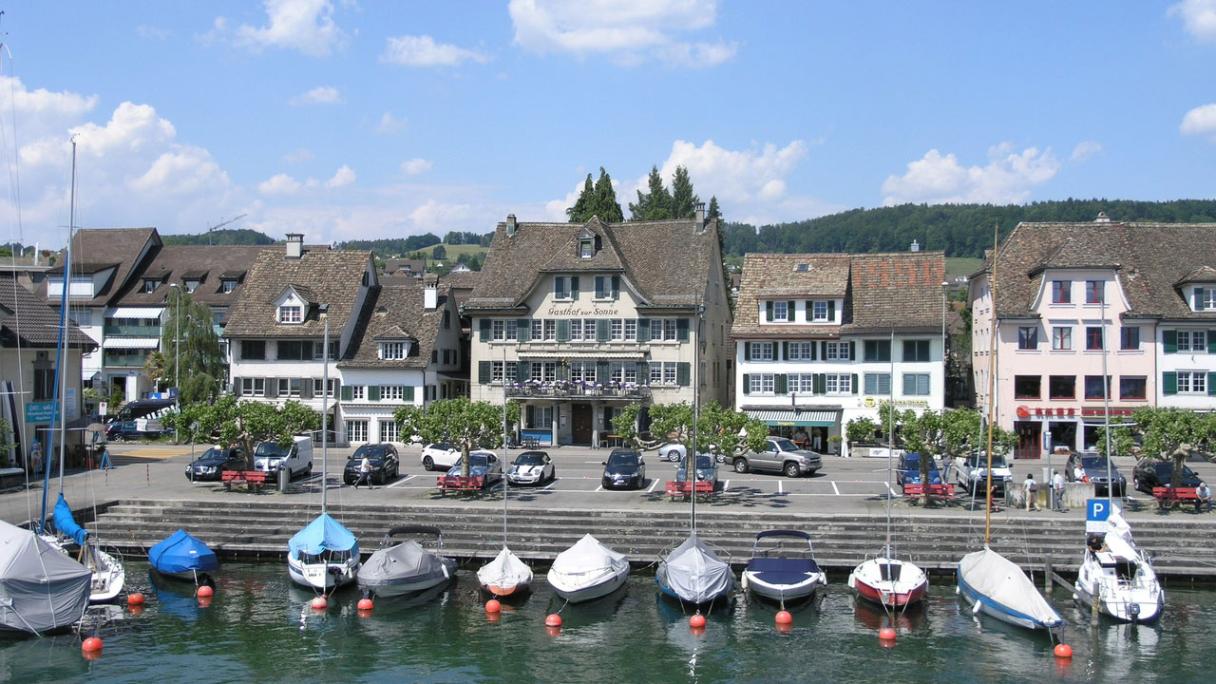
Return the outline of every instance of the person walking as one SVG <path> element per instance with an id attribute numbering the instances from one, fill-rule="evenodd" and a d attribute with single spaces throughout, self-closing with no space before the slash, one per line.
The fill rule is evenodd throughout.
<path id="1" fill-rule="evenodd" d="M 1065 512 L 1066 510 L 1064 503 L 1065 486 L 1065 477 L 1057 470 L 1053 470 L 1053 474 L 1051 482 L 1053 501 L 1053 510 L 1060 512 Z"/>
<path id="2" fill-rule="evenodd" d="M 105 446 L 101 446 L 101 456 L 99 465 L 99 469 L 106 470 L 112 469 L 112 462 L 108 450 Z"/>
<path id="3" fill-rule="evenodd" d="M 365 454 L 362 459 L 359 468 L 359 477 L 356 482 L 355 489 L 358 489 L 360 485 L 366 483 L 370 489 L 374 489 L 371 479 L 371 473 L 372 469 L 369 457 Z"/>
<path id="4" fill-rule="evenodd" d="M 1025 497 L 1025 509 L 1028 511 L 1038 510 L 1036 499 L 1038 486 L 1033 477 L 1033 473 L 1028 473 L 1024 483 L 1023 489 Z"/>

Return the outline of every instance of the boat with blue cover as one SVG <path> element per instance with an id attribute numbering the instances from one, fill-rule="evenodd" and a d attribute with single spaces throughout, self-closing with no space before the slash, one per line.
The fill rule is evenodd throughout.
<path id="1" fill-rule="evenodd" d="M 775 529 L 757 533 L 753 547 L 753 554 L 742 573 L 742 583 L 745 589 L 758 596 L 780 602 L 801 600 L 813 597 L 816 591 L 827 584 L 826 574 L 814 560 L 812 540 L 809 534 L 797 530 Z M 781 542 L 786 539 L 800 540 L 806 544 L 806 549 L 787 549 Z M 762 542 L 777 540 L 776 549 L 770 544 L 762 547 Z"/>
<path id="2" fill-rule="evenodd" d="M 360 558 L 358 542 L 355 536 L 338 521 L 326 513 L 322 513 L 289 540 L 288 567 L 291 579 L 302 586 L 325 591 L 350 583 L 356 579 Z"/>
<path id="3" fill-rule="evenodd" d="M 55 533 L 43 532 L 42 539 L 71 557 L 70 546 L 75 543 L 77 549 L 76 560 L 92 571 L 90 602 L 95 604 L 112 602 L 118 598 L 125 586 L 125 569 L 118 551 L 111 548 L 107 551 L 102 549 L 95 535 L 75 521 L 72 511 L 61 491 L 53 509 L 52 520 Z"/>
<path id="4" fill-rule="evenodd" d="M 193 581 L 197 584 L 207 582 L 210 573 L 218 570 L 219 562 L 215 553 L 203 542 L 181 528 L 168 537 L 150 548 L 148 556 L 153 570 L 164 576 Z"/>

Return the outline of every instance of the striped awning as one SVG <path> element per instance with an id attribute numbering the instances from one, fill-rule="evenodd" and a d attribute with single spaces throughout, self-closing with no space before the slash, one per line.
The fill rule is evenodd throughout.
<path id="1" fill-rule="evenodd" d="M 746 414 L 771 426 L 831 427 L 837 424 L 840 414 L 839 410 L 805 410 L 797 411 L 789 409 L 783 410 L 747 410 Z"/>
<path id="2" fill-rule="evenodd" d="M 114 337 L 116 338 L 106 338 L 102 345 L 104 349 L 156 349 L 159 345 L 159 338 L 152 338 Z"/>
<path id="3" fill-rule="evenodd" d="M 564 359 L 575 361 L 594 361 L 603 359 L 616 360 L 641 360 L 644 356 L 643 352 L 593 352 L 589 351 L 584 355 L 572 350 L 572 352 L 520 352 L 520 360 L 537 359 L 551 360 Z"/>

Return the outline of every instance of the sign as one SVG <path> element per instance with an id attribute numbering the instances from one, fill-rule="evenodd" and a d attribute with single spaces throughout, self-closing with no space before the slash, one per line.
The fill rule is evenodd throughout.
<path id="1" fill-rule="evenodd" d="M 1052 435 L 1050 431 L 1043 431 L 1043 448 L 1044 452 L 1049 454 L 1052 453 Z"/>
<path id="2" fill-rule="evenodd" d="M 1088 499 L 1086 503 L 1086 533 L 1092 533 L 1105 534 L 1108 530 L 1108 526 L 1107 521 L 1111 513 L 1111 505 L 1109 501 L 1105 499 Z"/>
<path id="3" fill-rule="evenodd" d="M 53 419 L 58 420 L 59 416 L 59 408 L 56 402 L 48 401 L 46 402 L 30 402 L 25 405 L 25 422 L 30 423 L 50 423 Z"/>
<path id="4" fill-rule="evenodd" d="M 555 304 L 550 306 L 546 313 L 548 316 L 559 317 L 613 317 L 619 315 L 619 309 L 614 306 L 605 306 L 579 307 L 575 305 L 559 305 Z"/>

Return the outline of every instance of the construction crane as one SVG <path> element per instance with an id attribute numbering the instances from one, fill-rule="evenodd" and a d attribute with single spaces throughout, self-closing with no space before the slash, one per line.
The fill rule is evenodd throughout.
<path id="1" fill-rule="evenodd" d="M 205 230 L 208 236 L 208 245 L 211 245 L 211 233 L 214 231 L 234 223 L 239 220 L 247 216 L 248 215 L 243 213 L 229 220 L 223 220 L 219 223 L 209 227 Z"/>

